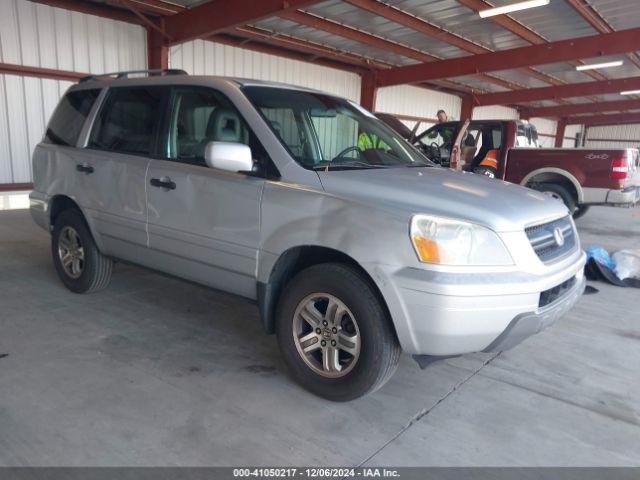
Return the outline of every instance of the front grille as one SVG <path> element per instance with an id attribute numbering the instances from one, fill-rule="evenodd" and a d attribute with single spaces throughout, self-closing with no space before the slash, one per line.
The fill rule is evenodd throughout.
<path id="1" fill-rule="evenodd" d="M 549 263 L 562 257 L 574 249 L 577 241 L 575 231 L 573 225 L 569 216 L 547 223 L 526 228 L 525 232 L 537 256 L 545 263 Z M 562 244 L 558 243 L 558 231 L 564 240 Z"/>
<path id="2" fill-rule="evenodd" d="M 574 286 L 576 282 L 576 278 L 572 277 L 564 282 L 550 289 L 541 292 L 539 302 L 539 307 L 541 308 L 546 306 L 552 303 L 562 297 L 566 293 Z"/>

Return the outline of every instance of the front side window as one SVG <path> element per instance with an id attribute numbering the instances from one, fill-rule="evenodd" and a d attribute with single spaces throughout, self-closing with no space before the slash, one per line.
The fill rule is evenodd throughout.
<path id="1" fill-rule="evenodd" d="M 270 87 L 244 87 L 244 92 L 269 125 L 274 133 L 298 163 L 307 169 L 352 168 L 372 168 L 390 166 L 432 165 L 421 155 L 402 138 L 377 118 L 354 103 L 325 94 Z"/>
<path id="2" fill-rule="evenodd" d="M 249 146 L 256 162 L 262 166 L 263 162 L 267 162 L 267 156 L 266 152 L 256 137 L 246 124 L 230 101 L 221 93 L 208 88 L 198 87 L 175 88 L 171 97 L 171 111 L 166 146 L 166 156 L 171 159 L 188 163 L 205 166 L 206 162 L 204 157 L 207 144 L 212 141 L 242 143 Z"/>
<path id="3" fill-rule="evenodd" d="M 60 102 L 50 120 L 45 136 L 45 142 L 67 146 L 75 146 L 87 117 L 100 93 L 100 89 L 90 89 L 88 90 L 78 90 L 67 93 Z"/>
<path id="4" fill-rule="evenodd" d="M 161 116 L 166 89 L 161 87 L 112 88 L 94 125 L 88 147 L 96 149 L 140 155 L 150 155 L 154 150 L 157 129 Z"/>

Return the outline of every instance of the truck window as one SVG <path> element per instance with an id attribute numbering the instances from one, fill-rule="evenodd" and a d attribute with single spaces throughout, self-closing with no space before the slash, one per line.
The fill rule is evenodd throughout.
<path id="1" fill-rule="evenodd" d="M 71 91 L 64 96 L 56 108 L 47 128 L 44 141 L 48 143 L 67 146 L 75 146 L 87 117 L 100 93 L 100 89 L 91 89 L 89 90 L 83 90 Z"/>
<path id="2" fill-rule="evenodd" d="M 141 155 L 150 155 L 154 150 L 157 130 L 162 111 L 163 102 L 167 89 L 163 87 L 134 87 L 130 88 L 112 88 L 97 118 L 90 137 L 89 147 L 102 150 Z"/>

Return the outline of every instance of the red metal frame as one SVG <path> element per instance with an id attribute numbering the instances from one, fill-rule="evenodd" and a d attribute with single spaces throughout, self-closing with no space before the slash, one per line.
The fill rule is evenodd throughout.
<path id="1" fill-rule="evenodd" d="M 173 43 L 177 43 L 209 36 L 226 30 L 285 12 L 293 11 L 299 8 L 307 7 L 321 0 L 235 0 L 231 1 L 225 0 L 211 0 L 203 4 L 166 18 L 166 33 L 173 38 Z"/>
<path id="2" fill-rule="evenodd" d="M 381 86 L 387 86 L 401 84 L 487 72 L 517 68 L 528 66 L 573 60 L 579 58 L 584 58 L 628 52 L 640 44 L 640 27 L 622 31 L 549 43 L 475 55 L 467 57 L 449 59 L 431 63 L 399 67 L 385 71 L 380 72 L 379 81 Z"/>
<path id="3" fill-rule="evenodd" d="M 356 66 L 306 55 L 295 51 L 281 48 L 263 43 L 256 43 L 245 39 L 241 39 L 224 34 L 218 34 L 211 36 L 207 39 L 214 42 L 268 54 L 319 65 L 358 74 L 362 74 L 364 70 Z"/>
<path id="4" fill-rule="evenodd" d="M 43 78 L 58 80 L 72 81 L 73 82 L 77 81 L 81 78 L 88 75 L 87 73 L 83 73 L 68 71 L 20 65 L 0 63 L 0 73 L 3 74 Z"/>
<path id="5" fill-rule="evenodd" d="M 36 3 L 47 5 L 53 7 L 64 9 L 121 21 L 141 25 L 143 24 L 142 20 L 132 13 L 121 9 L 98 3 L 79 0 L 30 0 Z"/>
<path id="6" fill-rule="evenodd" d="M 364 108 L 370 111 L 375 111 L 377 93 L 376 80 L 376 76 L 375 72 L 368 72 L 363 74 L 361 78 L 361 90 L 360 105 Z"/>
<path id="7" fill-rule="evenodd" d="M 555 136 L 554 145 L 557 149 L 558 148 L 562 147 L 566 128 L 567 122 L 566 118 L 561 118 L 557 123 Z"/>
<path id="8" fill-rule="evenodd" d="M 12 183 L 8 184 L 0 184 L 0 192 L 12 191 L 31 190 L 33 189 L 33 184 L 31 183 Z"/>
<path id="9" fill-rule="evenodd" d="M 499 92 L 480 95 L 474 97 L 475 106 L 496 105 L 505 105 L 562 98 L 577 97 L 610 93 L 618 93 L 625 90 L 633 90 L 640 89 L 640 76 L 628 78 L 570 84 L 519 90 L 508 92 Z"/>
<path id="10" fill-rule="evenodd" d="M 578 124 L 590 126 L 615 125 L 640 123 L 640 113 L 628 113 L 624 114 L 607 114 L 588 116 L 567 117 L 567 124 Z"/>
<path id="11" fill-rule="evenodd" d="M 640 110 L 640 99 L 633 99 L 631 100 L 613 101 L 579 104 L 570 104 L 561 106 L 547 107 L 542 107 L 526 109 L 526 114 L 530 117 L 557 117 L 590 113 L 615 112 L 630 110 Z"/>

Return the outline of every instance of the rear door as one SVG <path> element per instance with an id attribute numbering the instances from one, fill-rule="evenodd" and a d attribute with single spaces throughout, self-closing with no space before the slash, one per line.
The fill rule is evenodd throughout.
<path id="1" fill-rule="evenodd" d="M 94 122 L 85 149 L 81 150 L 77 159 L 79 174 L 85 177 L 84 200 L 95 229 L 100 237 L 104 253 L 136 262 L 141 252 L 145 250 L 148 242 L 147 233 L 147 215 L 145 178 L 151 155 L 155 153 L 161 114 L 168 92 L 167 87 L 114 87 L 109 89 Z"/>
<path id="2" fill-rule="evenodd" d="M 177 87 L 172 90 L 169 110 L 162 137 L 163 156 L 151 161 L 147 177 L 147 195 L 149 212 L 148 227 L 151 260 L 158 268 L 178 276 L 251 298 L 256 298 L 256 269 L 260 235 L 260 201 L 265 180 L 259 176 L 213 169 L 207 166 L 204 159 L 205 146 L 210 141 L 238 142 L 249 145 L 257 163 L 267 162 L 266 153 L 229 100 L 219 92 L 206 87 Z"/>

